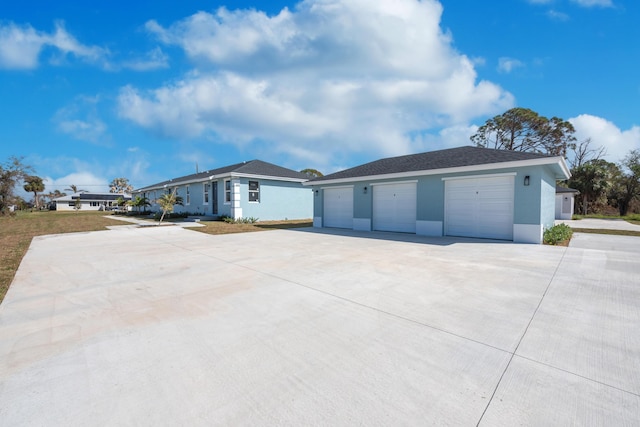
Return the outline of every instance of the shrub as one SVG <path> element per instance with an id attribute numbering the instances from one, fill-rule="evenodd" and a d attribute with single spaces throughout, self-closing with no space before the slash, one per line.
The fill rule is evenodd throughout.
<path id="1" fill-rule="evenodd" d="M 221 216 L 220 219 L 227 223 L 234 224 L 255 224 L 260 219 L 253 217 L 244 217 L 236 219 L 233 218 L 228 216 Z"/>
<path id="2" fill-rule="evenodd" d="M 560 243 L 570 239 L 573 233 L 572 229 L 568 225 L 564 224 L 559 224 L 545 230 L 543 235 L 543 239 L 544 243 L 551 245 L 556 245 Z"/>

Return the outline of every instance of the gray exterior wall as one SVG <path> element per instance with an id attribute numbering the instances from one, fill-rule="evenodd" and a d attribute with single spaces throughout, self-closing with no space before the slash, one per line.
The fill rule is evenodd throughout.
<path id="1" fill-rule="evenodd" d="M 555 174 L 550 166 L 532 166 L 517 168 L 499 168 L 483 171 L 478 171 L 398 178 L 394 179 L 369 179 L 348 183 L 353 186 L 354 195 L 354 219 L 372 220 L 373 201 L 371 185 L 383 182 L 387 183 L 417 180 L 417 188 L 416 221 L 428 223 L 429 235 L 443 235 L 445 215 L 445 183 L 442 178 L 514 173 L 514 241 L 540 243 L 544 229 L 553 226 L 555 214 Z M 323 188 L 344 187 L 347 183 L 336 184 L 319 183 L 312 187 L 314 191 L 314 227 L 322 226 L 321 219 L 323 215 Z M 529 176 L 529 186 L 524 185 L 524 176 Z M 422 234 L 418 226 L 418 234 Z M 363 191 L 367 186 L 367 193 Z M 358 222 L 353 223 L 367 223 L 362 221 Z"/>

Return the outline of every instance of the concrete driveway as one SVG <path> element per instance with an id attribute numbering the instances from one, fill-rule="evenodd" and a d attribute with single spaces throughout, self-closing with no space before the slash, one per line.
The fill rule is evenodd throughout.
<path id="1" fill-rule="evenodd" d="M 302 230 L 211 236 L 177 227 L 155 227 L 40 237 L 34 240 L 0 309 L 0 425 L 469 425 L 639 425 L 640 414 L 640 238 L 576 234 L 570 248 L 392 234 Z"/>

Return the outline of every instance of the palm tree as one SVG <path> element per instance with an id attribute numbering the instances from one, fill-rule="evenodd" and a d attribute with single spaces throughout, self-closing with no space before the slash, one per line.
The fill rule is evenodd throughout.
<path id="1" fill-rule="evenodd" d="M 83 192 L 87 192 L 87 190 L 82 189 L 78 189 L 77 185 L 71 184 L 68 189 L 67 187 L 64 191 L 70 191 L 74 193 Z"/>
<path id="2" fill-rule="evenodd" d="M 117 198 L 114 203 L 118 208 L 118 210 L 122 209 L 126 204 L 126 202 L 122 196 L 121 196 Z"/>
<path id="3" fill-rule="evenodd" d="M 173 212 L 174 206 L 177 205 L 183 205 L 183 200 L 181 196 L 176 195 L 177 188 L 174 188 L 170 193 L 166 193 L 161 196 L 157 201 L 163 212 L 159 222 L 161 224 L 166 214 Z"/>
<path id="4" fill-rule="evenodd" d="M 39 209 L 39 201 L 38 192 L 43 192 L 45 188 L 45 184 L 43 182 L 42 178 L 35 176 L 27 176 L 25 179 L 25 183 L 23 187 L 25 191 L 34 193 L 34 201 L 36 209 Z"/>
<path id="5" fill-rule="evenodd" d="M 140 208 L 145 208 L 148 206 L 150 206 L 150 202 L 148 201 L 147 197 L 143 196 L 136 196 L 135 198 L 129 201 L 129 205 L 135 208 L 136 208 L 137 212 L 140 213 Z"/>

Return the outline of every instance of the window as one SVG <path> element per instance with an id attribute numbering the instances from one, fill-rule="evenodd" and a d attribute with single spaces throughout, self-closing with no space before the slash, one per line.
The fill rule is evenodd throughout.
<path id="1" fill-rule="evenodd" d="M 224 181 L 225 189 L 225 203 L 230 203 L 231 201 L 231 182 L 230 180 L 226 180 Z"/>
<path id="2" fill-rule="evenodd" d="M 190 205 L 190 188 L 188 184 L 186 187 L 185 197 L 186 205 Z"/>
<path id="3" fill-rule="evenodd" d="M 95 207 L 99 206 L 98 205 L 98 202 L 96 201 L 91 201 L 90 204 L 90 206 Z"/>
<path id="4" fill-rule="evenodd" d="M 209 192 L 210 184 L 208 183 L 204 183 L 203 186 L 203 204 L 208 204 L 209 202 Z"/>
<path id="5" fill-rule="evenodd" d="M 248 197 L 249 202 L 259 202 L 259 182 L 257 181 L 250 181 L 248 182 L 249 186 L 249 199 Z"/>
<path id="6" fill-rule="evenodd" d="M 68 206 L 73 207 L 75 206 L 75 202 L 68 202 Z"/>

